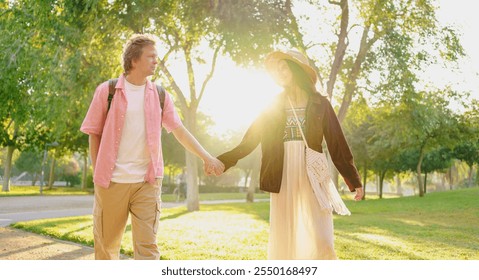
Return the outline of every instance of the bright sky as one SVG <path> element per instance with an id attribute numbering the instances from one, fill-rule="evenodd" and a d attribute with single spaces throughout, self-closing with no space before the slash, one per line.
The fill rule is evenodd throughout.
<path id="1" fill-rule="evenodd" d="M 477 28 L 479 25 L 479 18 L 477 14 L 477 8 L 478 6 L 476 1 L 460 0 L 439 0 L 440 8 L 438 11 L 438 17 L 441 22 L 454 26 L 459 30 L 462 35 L 460 39 L 466 53 L 466 57 L 459 63 L 460 70 L 456 73 L 452 73 L 444 71 L 441 73 L 440 69 L 436 72 L 438 76 L 438 81 L 446 82 L 451 81 L 457 89 L 471 92 L 471 98 L 479 100 L 479 40 L 477 40 Z"/>
<path id="2" fill-rule="evenodd" d="M 263 69 L 247 69 L 236 67 L 234 63 L 223 58 L 218 61 L 217 69 L 200 104 L 200 110 L 212 117 L 216 124 L 212 132 L 220 135 L 225 133 L 229 130 L 237 131 L 246 129 L 255 118 L 281 90 L 272 80 Z M 440 9 L 438 11 L 438 17 L 441 22 L 454 26 L 462 32 L 461 42 L 468 56 L 460 62 L 458 71 L 445 70 L 439 67 L 435 67 L 429 70 L 426 76 L 430 76 L 437 86 L 451 84 L 456 90 L 471 91 L 471 98 L 479 99 L 479 42 L 476 38 L 477 33 L 475 29 L 479 24 L 479 18 L 477 14 L 477 9 L 472 8 L 476 2 L 465 0 L 439 0 Z M 180 75 L 184 75 L 184 69 Z"/>

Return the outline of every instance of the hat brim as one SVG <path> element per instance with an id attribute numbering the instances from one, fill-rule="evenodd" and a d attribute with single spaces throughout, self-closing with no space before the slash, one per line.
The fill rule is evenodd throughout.
<path id="1" fill-rule="evenodd" d="M 289 54 L 285 53 L 281 51 L 274 51 L 267 55 L 266 59 L 265 60 L 265 66 L 268 72 L 272 72 L 273 69 L 277 67 L 277 62 L 281 60 L 288 60 L 293 62 L 299 65 L 310 77 L 313 82 L 313 84 L 316 84 L 317 80 L 317 74 L 315 70 L 310 66 L 306 64 Z"/>

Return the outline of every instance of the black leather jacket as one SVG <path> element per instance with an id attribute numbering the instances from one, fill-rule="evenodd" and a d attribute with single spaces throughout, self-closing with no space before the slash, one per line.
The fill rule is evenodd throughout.
<path id="1" fill-rule="evenodd" d="M 225 170 L 235 165 L 241 159 L 249 154 L 261 143 L 262 154 L 260 176 L 260 189 L 268 192 L 279 193 L 281 185 L 283 166 L 284 153 L 283 138 L 286 122 L 285 103 L 286 96 L 283 92 L 277 98 L 271 107 L 264 111 L 253 123 L 248 129 L 240 144 L 231 150 L 217 157 L 225 164 Z M 333 162 L 339 172 L 343 177 L 350 191 L 354 192 L 356 188 L 362 187 L 359 175 L 353 161 L 353 157 L 343 133 L 336 115 L 330 103 L 325 97 L 318 94 L 310 95 L 306 110 L 305 135 L 308 145 L 313 149 L 322 153 L 322 146 L 323 136 L 326 141 L 327 147 Z"/>

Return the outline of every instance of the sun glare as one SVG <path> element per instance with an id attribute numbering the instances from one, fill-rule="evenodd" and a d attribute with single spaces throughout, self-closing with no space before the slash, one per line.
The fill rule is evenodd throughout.
<path id="1" fill-rule="evenodd" d="M 281 90 L 281 89 L 263 69 L 250 69 L 240 68 L 230 61 L 221 62 L 221 64 L 207 89 L 203 99 L 200 105 L 200 110 L 212 117 L 215 123 L 212 133 L 219 135 L 223 134 L 230 130 L 232 131 L 245 130 L 266 107 Z"/>
<path id="2" fill-rule="evenodd" d="M 208 84 L 204 95 L 199 105 L 199 110 L 211 117 L 215 124 L 210 130 L 211 133 L 221 136 L 229 131 L 245 131 L 254 120 L 281 90 L 279 86 L 275 84 L 272 78 L 261 68 L 255 68 L 246 69 L 238 66 L 226 57 L 219 57 L 213 77 Z M 441 7 L 438 11 L 438 18 L 442 23 L 451 24 L 465 31 L 461 39 L 467 52 L 467 57 L 460 60 L 459 65 L 460 71 L 456 70 L 446 69 L 441 65 L 434 65 L 424 71 L 423 77 L 426 82 L 441 86 L 452 85 L 455 90 L 471 93 L 471 99 L 479 99 L 479 94 L 477 90 L 479 83 L 478 65 L 479 57 L 474 51 L 477 47 L 473 30 L 475 19 L 473 12 L 458 13 L 455 8 L 459 5 L 449 3 L 449 1 L 440 1 Z M 310 37 L 306 39 L 322 43 L 336 40 L 335 38 L 327 37 L 330 33 L 329 26 L 323 23 L 324 19 L 310 18 L 302 23 L 308 31 Z M 183 58 L 178 57 L 171 62 L 170 69 L 177 83 L 186 95 L 189 91 L 185 65 Z M 210 70 L 210 63 L 203 64 L 195 65 L 197 90 L 199 90 L 202 82 Z M 312 13 L 314 6 L 309 3 L 298 2 L 295 8 L 295 13 L 306 16 Z M 320 52 L 321 48 L 313 48 L 307 53 L 315 59 L 321 61 L 327 58 Z M 206 56 L 204 60 L 210 62 L 212 53 L 207 51 L 209 46 L 206 41 L 202 48 Z M 358 47 L 354 45 L 359 39 L 351 39 L 350 47 L 354 49 Z M 164 54 L 167 50 L 159 50 L 159 54 Z M 318 90 L 324 91 L 318 82 Z M 360 31 L 355 29 L 352 33 Z"/>

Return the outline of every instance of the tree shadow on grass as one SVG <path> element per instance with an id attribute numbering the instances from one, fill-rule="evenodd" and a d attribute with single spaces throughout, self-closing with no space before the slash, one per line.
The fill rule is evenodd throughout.
<path id="1" fill-rule="evenodd" d="M 92 215 L 87 216 L 73 217 L 62 218 L 58 219 L 48 219 L 38 220 L 33 223 L 26 224 L 22 223 L 17 223 L 12 225 L 12 227 L 43 235 L 49 236 L 57 239 L 69 241 L 82 244 L 89 246 L 93 246 L 93 239 L 78 237 L 80 236 L 76 234 L 93 227 Z M 69 228 L 73 228 L 71 230 L 62 233 L 62 231 L 57 228 Z M 78 226 L 82 224 L 86 224 L 85 226 L 81 227 Z M 57 229 L 54 231 L 49 229 Z"/>
<path id="2" fill-rule="evenodd" d="M 336 231 L 336 242 L 337 244 L 339 239 L 342 246 L 337 246 L 338 254 L 349 256 L 342 259 L 355 260 L 380 260 L 387 259 L 402 260 L 406 259 L 411 260 L 418 260 L 423 258 L 416 254 L 405 251 L 399 246 L 394 245 L 395 242 L 374 241 L 363 237 L 369 234 L 365 233 L 361 233 L 359 235 L 354 235 L 340 231 Z M 383 258 L 379 257 L 383 255 L 388 257 Z"/>
<path id="3" fill-rule="evenodd" d="M 180 217 L 189 213 L 187 209 L 186 208 L 182 210 L 177 212 L 178 213 L 164 215 L 163 212 L 160 215 L 160 221 L 174 219 Z"/>
<path id="4" fill-rule="evenodd" d="M 346 243 L 350 245 L 346 250 L 351 252 L 351 256 L 364 256 L 356 250 L 368 250 L 370 254 L 364 257 L 371 259 L 371 255 L 377 254 L 374 248 L 379 252 L 384 252 L 388 259 L 475 259 L 479 258 L 479 237 L 473 235 L 477 230 L 477 226 L 465 222 L 469 218 L 462 216 L 466 214 L 455 213 L 457 214 L 439 215 L 428 214 L 422 215 L 407 214 L 385 215 L 365 215 L 338 218 L 335 223 L 337 240 L 339 244 Z M 369 246 L 364 246 L 365 242 Z"/>

